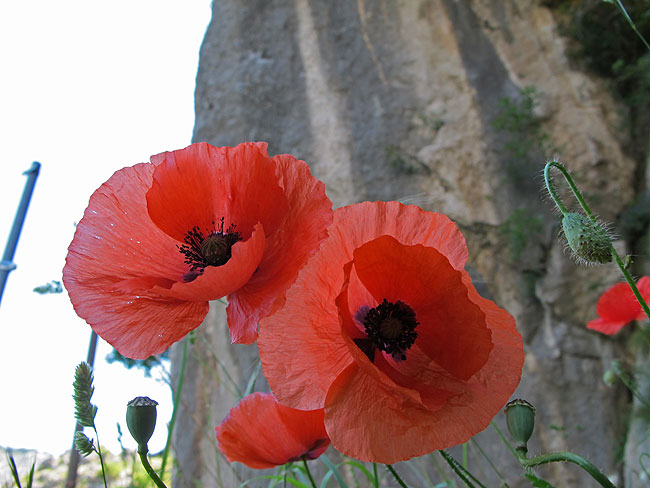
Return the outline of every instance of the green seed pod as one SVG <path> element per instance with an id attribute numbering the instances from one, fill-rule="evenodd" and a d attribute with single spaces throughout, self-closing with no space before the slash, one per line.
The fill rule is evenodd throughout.
<path id="1" fill-rule="evenodd" d="M 569 246 L 574 253 L 577 259 L 583 261 L 588 264 L 602 264 L 612 262 L 612 255 L 611 251 L 612 247 L 611 239 L 604 227 L 600 224 L 583 215 L 576 213 L 566 213 L 562 220 L 562 226 Z"/>
<path id="2" fill-rule="evenodd" d="M 527 401 L 520 399 L 515 399 L 506 405 L 505 410 L 507 426 L 511 436 L 516 443 L 516 450 L 524 454 L 527 453 L 527 443 L 531 436 L 534 429 L 535 421 L 535 408 Z"/>
<path id="3" fill-rule="evenodd" d="M 159 403 L 147 397 L 136 397 L 127 404 L 126 420 L 129 431 L 138 444 L 138 451 L 148 452 L 147 444 L 153 433 L 155 428 L 157 414 L 156 407 Z"/>

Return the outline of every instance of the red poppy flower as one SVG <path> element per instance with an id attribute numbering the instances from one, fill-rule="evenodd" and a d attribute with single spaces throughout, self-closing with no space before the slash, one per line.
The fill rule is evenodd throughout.
<path id="1" fill-rule="evenodd" d="M 520 380 L 523 363 L 523 344 L 512 317 L 492 302 L 479 296 L 464 268 L 468 253 L 462 234 L 448 217 L 395 202 L 368 202 L 337 209 L 328 236 L 317 253 L 301 271 L 283 306 L 273 315 L 261 320 L 258 343 L 265 376 L 279 401 L 293 408 L 308 409 L 324 408 L 326 429 L 335 448 L 347 455 L 363 460 L 390 464 L 461 443 L 485 428 L 513 393 Z"/>
<path id="2" fill-rule="evenodd" d="M 635 320 L 642 320 L 648 318 L 637 300 L 628 284 L 625 281 L 614 285 L 602 294 L 597 303 L 596 308 L 599 318 L 588 322 L 587 328 L 595 330 L 608 335 L 612 335 L 618 332 L 627 324 Z M 637 282 L 637 288 L 647 303 L 650 298 L 650 277 L 644 276 Z"/>
<path id="3" fill-rule="evenodd" d="M 324 185 L 312 176 L 306 163 L 288 155 L 268 157 L 265 143 L 246 143 L 233 147 L 218 148 L 199 142 L 184 149 L 153 156 L 150 162 L 119 170 L 93 194 L 69 248 L 63 278 L 76 312 L 123 355 L 133 358 L 144 358 L 162 352 L 200 324 L 208 311 L 208 301 L 228 296 L 228 321 L 233 342 L 251 343 L 256 339 L 258 320 L 283 303 L 285 291 L 295 279 L 299 270 L 318 247 L 332 218 L 331 203 L 325 194 Z"/>
<path id="4" fill-rule="evenodd" d="M 237 461 L 256 469 L 270 468 L 304 458 L 308 460 L 317 458 L 327 449 L 330 443 L 323 422 L 323 409 L 306 411 L 289 408 L 278 403 L 271 393 L 254 393 L 245 397 L 231 410 L 226 418 L 216 429 L 219 448 L 229 462 Z"/>

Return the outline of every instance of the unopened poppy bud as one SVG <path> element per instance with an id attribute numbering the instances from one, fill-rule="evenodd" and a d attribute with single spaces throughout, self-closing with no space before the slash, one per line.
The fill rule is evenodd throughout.
<path id="1" fill-rule="evenodd" d="M 156 407 L 159 403 L 147 397 L 136 397 L 127 404 L 126 420 L 129 431 L 138 444 L 138 451 L 148 452 L 147 444 L 153 433 L 155 428 L 157 414 Z"/>
<path id="2" fill-rule="evenodd" d="M 527 453 L 527 443 L 531 436 L 534 429 L 535 419 L 535 408 L 528 402 L 522 399 L 517 399 L 508 403 L 505 408 L 507 426 L 511 436 L 516 443 L 516 451 L 524 455 Z"/>
<path id="3" fill-rule="evenodd" d="M 578 258 L 589 264 L 604 264 L 612 261 L 612 257 L 611 250 L 612 246 L 610 237 L 604 227 L 600 224 L 583 215 L 576 213 L 566 213 L 562 220 L 562 226 L 569 246 Z"/>

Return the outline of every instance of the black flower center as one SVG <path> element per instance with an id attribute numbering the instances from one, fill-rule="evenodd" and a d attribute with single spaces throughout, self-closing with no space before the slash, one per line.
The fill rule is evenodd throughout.
<path id="1" fill-rule="evenodd" d="M 221 266 L 228 262 L 231 257 L 231 248 L 237 242 L 242 240 L 239 233 L 235 231 L 235 225 L 231 224 L 224 232 L 224 218 L 222 217 L 218 228 L 213 226 L 213 230 L 205 233 L 197 226 L 188 231 L 184 239 L 184 244 L 178 246 L 180 251 L 185 257 L 184 262 L 190 266 L 190 272 L 183 276 L 185 282 L 191 281 L 201 274 L 207 266 Z"/>
<path id="2" fill-rule="evenodd" d="M 395 360 L 406 360 L 406 352 L 414 343 L 418 335 L 415 329 L 419 324 L 412 308 L 403 302 L 399 300 L 394 303 L 385 299 L 377 307 L 369 309 L 359 318 L 364 327 L 368 338 L 354 340 L 358 347 L 368 356 L 370 360 L 374 362 L 374 352 L 378 349 L 392 355 Z"/>

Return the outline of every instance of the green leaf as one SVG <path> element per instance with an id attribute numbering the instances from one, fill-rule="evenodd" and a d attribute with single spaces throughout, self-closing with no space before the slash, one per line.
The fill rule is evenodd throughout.
<path id="1" fill-rule="evenodd" d="M 336 478 L 340 488 L 348 488 L 347 484 L 338 470 L 338 469 L 329 459 L 325 454 L 321 454 L 320 458 L 323 462 L 334 475 Z"/>
<path id="2" fill-rule="evenodd" d="M 556 488 L 548 482 L 542 479 L 537 477 L 533 474 L 532 473 L 528 473 L 524 475 L 531 481 L 532 485 L 536 488 Z"/>

